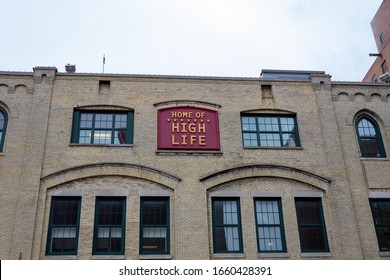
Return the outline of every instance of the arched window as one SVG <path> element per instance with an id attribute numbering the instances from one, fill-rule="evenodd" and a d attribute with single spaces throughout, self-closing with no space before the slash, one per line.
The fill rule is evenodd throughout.
<path id="1" fill-rule="evenodd" d="M 4 151 L 3 150 L 4 143 L 5 139 L 6 129 L 7 128 L 8 116 L 6 112 L 3 108 L 0 107 L 0 152 Z"/>
<path id="2" fill-rule="evenodd" d="M 368 157 L 370 158 L 377 157 L 381 158 L 386 156 L 382 139 L 379 127 L 375 121 L 371 118 L 365 115 L 358 117 L 356 122 L 356 126 L 361 154 L 362 157 Z"/>

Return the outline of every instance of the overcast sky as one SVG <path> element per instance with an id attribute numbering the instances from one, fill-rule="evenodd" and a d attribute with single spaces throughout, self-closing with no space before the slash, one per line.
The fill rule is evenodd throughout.
<path id="1" fill-rule="evenodd" d="M 258 77 L 262 69 L 315 70 L 322 70 L 331 75 L 333 81 L 361 81 L 374 60 L 368 53 L 377 51 L 371 29 L 370 23 L 383 0 L 109 0 L 13 0 L 1 2 L 0 28 L 1 32 L 0 51 L 0 71 L 32 71 L 33 66 L 56 66 L 60 72 L 64 72 L 66 63 L 75 64 L 78 72 L 87 73 L 102 73 L 103 53 L 106 58 L 105 73 L 138 74 Z"/>

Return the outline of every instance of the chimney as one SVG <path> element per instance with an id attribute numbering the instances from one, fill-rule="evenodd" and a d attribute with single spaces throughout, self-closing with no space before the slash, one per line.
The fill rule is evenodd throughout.
<path id="1" fill-rule="evenodd" d="M 76 69 L 76 65 L 72 65 L 68 63 L 69 64 L 65 65 L 66 72 L 69 73 L 75 73 Z"/>

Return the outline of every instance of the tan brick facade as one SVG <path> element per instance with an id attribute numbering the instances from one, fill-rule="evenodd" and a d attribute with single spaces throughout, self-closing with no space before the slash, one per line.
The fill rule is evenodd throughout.
<path id="1" fill-rule="evenodd" d="M 312 74 L 310 79 L 233 78 L 59 73 L 53 67 L 36 67 L 32 73 L 0 72 L 0 107 L 7 112 L 8 120 L 3 149 L 0 155 L 0 259 L 88 259 L 111 258 L 138 259 L 146 258 L 197 259 L 389 259 L 389 252 L 380 252 L 369 202 L 370 198 L 390 198 L 390 164 L 387 157 L 377 158 L 361 158 L 355 123 L 357 117 L 364 113 L 376 121 L 380 129 L 386 154 L 390 155 L 390 87 L 385 84 L 351 83 L 333 82 L 327 74 Z M 157 113 L 158 109 L 191 106 L 217 111 L 219 120 L 220 151 L 157 150 Z M 70 143 L 75 112 L 79 108 L 116 111 L 134 110 L 134 130 L 133 145 L 94 145 Z M 241 117 L 242 113 L 295 114 L 301 147 L 243 147 Z M 126 198 L 124 254 L 100 256 L 93 254 L 93 247 L 96 197 L 118 196 Z M 77 255 L 51 255 L 46 252 L 52 197 L 81 197 Z M 141 197 L 169 197 L 169 255 L 140 255 L 140 205 Z M 214 253 L 212 199 L 223 197 L 239 198 L 242 235 L 242 251 L 238 253 Z M 258 253 L 254 199 L 260 197 L 277 197 L 281 200 L 286 249 L 283 253 Z M 302 252 L 294 198 L 309 197 L 321 198 L 328 248 L 327 252 Z"/>

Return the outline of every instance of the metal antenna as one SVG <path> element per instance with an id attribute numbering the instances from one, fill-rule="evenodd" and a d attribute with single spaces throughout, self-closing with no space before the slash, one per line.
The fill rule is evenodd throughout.
<path id="1" fill-rule="evenodd" d="M 103 54 L 103 66 L 102 73 L 104 73 L 105 61 L 105 54 Z"/>

